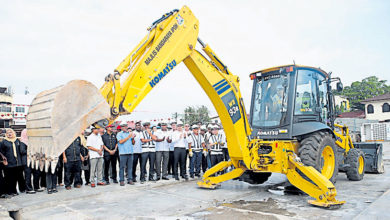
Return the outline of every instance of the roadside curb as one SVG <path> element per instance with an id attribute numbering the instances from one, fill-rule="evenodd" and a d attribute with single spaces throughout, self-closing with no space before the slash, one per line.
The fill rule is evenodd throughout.
<path id="1" fill-rule="evenodd" d="M 358 215 L 353 219 L 356 220 L 377 219 L 390 219 L 390 212 L 388 212 L 389 208 L 390 200 L 390 189 L 389 189 L 377 199 Z"/>

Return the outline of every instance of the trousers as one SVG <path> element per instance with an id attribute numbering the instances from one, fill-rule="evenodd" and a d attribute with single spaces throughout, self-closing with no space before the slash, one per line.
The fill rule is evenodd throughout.
<path id="1" fill-rule="evenodd" d="M 64 178 L 65 187 L 70 187 L 74 182 L 74 186 L 80 185 L 82 184 L 81 177 L 81 161 L 69 161 L 66 163 L 64 163 L 65 173 L 65 180 Z"/>
<path id="2" fill-rule="evenodd" d="M 101 157 L 99 158 L 91 158 L 90 161 L 90 184 L 95 183 L 95 178 L 97 178 L 97 181 L 98 183 L 103 182 L 102 174 L 103 166 L 103 158 Z"/>
<path id="3" fill-rule="evenodd" d="M 186 175 L 186 150 L 185 148 L 181 148 L 178 147 L 174 148 L 174 169 L 173 173 L 176 178 L 178 175 L 178 167 L 180 164 L 180 176 L 183 177 Z"/>
<path id="4" fill-rule="evenodd" d="M 167 177 L 168 175 L 168 167 L 169 155 L 169 151 L 157 151 L 156 154 L 156 169 L 157 179 L 160 179 L 161 175 L 161 171 L 162 173 L 162 177 Z"/>
<path id="5" fill-rule="evenodd" d="M 133 163 L 132 172 L 133 182 L 137 181 L 136 180 L 137 175 L 136 174 L 137 164 L 139 163 L 141 169 L 141 153 L 134 153 L 133 156 Z"/>
<path id="6" fill-rule="evenodd" d="M 131 154 L 124 154 L 119 156 L 120 158 L 120 165 L 119 176 L 120 182 L 123 182 L 124 180 L 124 175 L 126 167 L 127 169 L 127 181 L 129 181 L 133 180 L 132 174 L 133 162 L 133 155 Z"/>
<path id="7" fill-rule="evenodd" d="M 200 174 L 202 158 L 202 151 L 196 152 L 194 150 L 193 155 L 190 159 L 190 169 L 189 171 L 191 175 L 195 175 L 194 174 L 198 175 Z"/>
<path id="8" fill-rule="evenodd" d="M 104 173 L 105 181 L 108 182 L 109 182 L 109 172 L 110 166 L 111 164 L 112 173 L 111 175 L 112 179 L 116 180 L 117 178 L 117 172 L 116 168 L 117 164 L 117 159 L 118 161 L 117 155 L 111 155 L 107 156 L 104 156 Z"/>

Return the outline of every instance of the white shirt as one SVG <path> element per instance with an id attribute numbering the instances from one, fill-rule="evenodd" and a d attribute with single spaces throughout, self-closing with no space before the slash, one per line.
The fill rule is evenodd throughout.
<path id="1" fill-rule="evenodd" d="M 87 147 L 93 147 L 97 149 L 101 149 L 104 144 L 100 135 L 96 135 L 92 133 L 91 134 L 91 135 L 87 137 Z M 99 158 L 103 157 L 103 154 L 101 155 L 98 154 L 98 152 L 91 150 L 89 150 L 89 154 L 91 159 L 95 158 Z"/>
<path id="2" fill-rule="evenodd" d="M 189 135 L 187 139 L 188 139 L 188 143 L 191 144 L 191 149 L 194 151 L 198 152 L 204 149 L 202 144 L 206 143 L 205 142 L 204 139 L 202 135 L 198 133 L 198 135 L 195 135 L 195 133 L 193 133 Z"/>
<path id="3" fill-rule="evenodd" d="M 174 144 L 174 148 L 186 148 L 186 143 L 187 145 L 188 148 L 188 143 L 186 139 L 188 138 L 184 138 L 184 131 L 180 132 L 178 131 L 176 131 L 172 133 L 172 141 Z M 183 135 L 182 136 L 182 137 L 179 136 Z"/>
<path id="4" fill-rule="evenodd" d="M 183 131 L 187 134 L 187 138 L 185 140 L 186 149 L 188 150 L 188 145 L 189 141 L 188 143 L 188 138 L 192 132 L 191 130 L 185 131 L 185 130 Z"/>
<path id="5" fill-rule="evenodd" d="M 167 131 L 158 130 L 155 134 L 157 137 L 157 139 L 163 139 L 165 137 L 164 141 L 158 142 L 156 142 L 156 151 L 169 151 L 170 145 L 171 144 L 167 142 L 167 139 L 170 138 L 171 134 L 171 132 Z"/>
<path id="6" fill-rule="evenodd" d="M 223 141 L 224 139 L 224 143 L 226 143 L 226 137 L 225 133 L 223 129 L 221 129 L 220 131 L 219 129 L 219 134 L 223 135 L 222 136 Z M 227 148 L 227 144 L 225 144 L 221 147 L 223 148 Z"/>

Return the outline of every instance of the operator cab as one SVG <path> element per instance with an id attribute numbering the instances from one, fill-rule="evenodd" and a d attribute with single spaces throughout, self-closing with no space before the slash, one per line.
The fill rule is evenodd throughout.
<path id="1" fill-rule="evenodd" d="M 327 120 L 333 118 L 333 104 L 330 85 L 331 80 L 328 74 L 321 69 L 312 67 L 293 65 L 288 65 L 262 70 L 249 75 L 253 81 L 253 87 L 250 114 L 250 123 L 253 129 L 252 136 L 262 139 L 291 139 L 317 130 L 333 128 L 333 120 Z"/>

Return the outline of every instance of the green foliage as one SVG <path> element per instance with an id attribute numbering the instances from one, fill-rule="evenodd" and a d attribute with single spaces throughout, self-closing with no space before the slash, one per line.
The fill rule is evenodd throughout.
<path id="1" fill-rule="evenodd" d="M 196 123 L 199 122 L 205 123 L 210 122 L 209 111 L 207 107 L 203 105 L 201 106 L 196 106 L 198 107 L 190 106 L 186 107 L 184 111 L 184 123 L 187 123 L 191 125 Z"/>
<path id="2" fill-rule="evenodd" d="M 386 80 L 379 80 L 379 78 L 375 76 L 371 76 L 366 78 L 361 81 L 356 81 L 351 84 L 351 86 L 345 86 L 342 92 L 335 92 L 336 95 L 342 95 L 347 97 L 350 102 L 351 108 L 353 109 L 357 109 L 364 110 L 364 105 L 360 103 L 363 100 L 374 97 L 375 96 L 382 95 L 390 92 L 390 86 L 386 84 Z"/>

